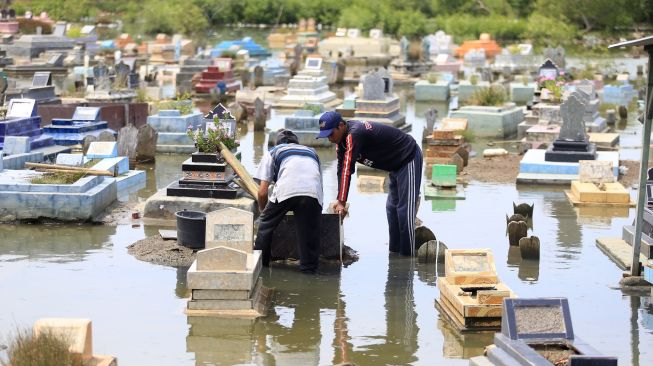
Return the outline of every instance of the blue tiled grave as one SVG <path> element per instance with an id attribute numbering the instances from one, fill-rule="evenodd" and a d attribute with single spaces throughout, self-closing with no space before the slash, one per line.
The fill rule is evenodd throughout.
<path id="1" fill-rule="evenodd" d="M 41 117 L 36 114 L 36 105 L 34 99 L 12 99 L 9 103 L 6 118 L 0 121 L 0 149 L 4 149 L 5 136 L 23 136 L 29 138 L 30 150 L 54 145 L 55 141 L 49 136 L 43 134 L 43 130 L 40 127 Z"/>
<path id="2" fill-rule="evenodd" d="M 100 107 L 77 107 L 71 119 L 56 118 L 52 119 L 51 124 L 43 128 L 45 135 L 52 137 L 56 144 L 65 146 L 82 144 L 85 136 L 90 135 L 97 137 L 103 132 L 107 131 L 117 136 L 116 132 L 108 128 L 108 122 L 100 120 Z"/>
<path id="3" fill-rule="evenodd" d="M 194 130 L 198 129 L 205 130 L 205 121 L 202 114 L 198 112 L 182 115 L 179 110 L 161 110 L 158 114 L 154 115 L 148 116 L 147 121 L 158 133 L 157 145 L 156 152 L 181 153 L 186 154 L 196 151 L 193 140 L 187 135 L 187 129 L 191 128 Z"/>

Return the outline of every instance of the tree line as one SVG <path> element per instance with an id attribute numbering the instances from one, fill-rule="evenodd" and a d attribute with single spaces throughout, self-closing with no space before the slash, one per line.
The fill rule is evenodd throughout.
<path id="1" fill-rule="evenodd" d="M 86 19 L 111 21 L 120 20 L 126 28 L 145 34 L 168 33 L 183 33 L 190 36 L 201 36 L 216 28 L 235 23 L 249 23 L 273 25 L 298 22 L 302 18 L 314 18 L 316 23 L 344 27 L 354 27 L 362 29 L 380 28 L 387 34 L 417 38 L 441 29 L 455 36 L 458 41 L 486 32 L 501 40 L 513 40 L 528 39 L 541 45 L 566 43 L 590 33 L 615 35 L 636 29 L 638 24 L 653 24 L 653 0 L 402 0 L 154 0 L 135 1 L 127 0 L 16 0 L 13 5 L 19 15 L 30 9 L 34 15 L 46 10 L 53 19 L 76 22 Z"/>

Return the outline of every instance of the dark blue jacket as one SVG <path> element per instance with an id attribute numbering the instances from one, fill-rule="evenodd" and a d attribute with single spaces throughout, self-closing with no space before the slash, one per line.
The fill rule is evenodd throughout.
<path id="1" fill-rule="evenodd" d="M 355 170 L 355 161 L 370 167 L 387 171 L 395 171 L 412 160 L 416 150 L 417 144 L 413 137 L 394 127 L 374 122 L 364 122 L 351 120 L 347 122 L 347 130 L 341 141 L 337 146 L 338 168 L 338 200 L 343 202 L 347 200 L 351 177 Z"/>

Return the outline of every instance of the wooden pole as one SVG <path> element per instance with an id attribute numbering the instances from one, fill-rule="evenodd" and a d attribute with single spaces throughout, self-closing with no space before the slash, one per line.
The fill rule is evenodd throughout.
<path id="1" fill-rule="evenodd" d="M 47 170 L 55 172 L 81 173 L 104 176 L 114 176 L 114 173 L 106 170 L 97 170 L 79 167 L 74 167 L 62 165 L 52 164 L 36 163 L 26 162 L 25 166 L 29 168 L 33 168 L 43 170 Z"/>
<path id="2" fill-rule="evenodd" d="M 220 153 L 224 158 L 227 163 L 232 167 L 234 171 L 241 179 L 245 189 L 257 202 L 258 200 L 258 193 L 259 187 L 258 185 L 247 171 L 240 162 L 222 142 L 219 142 Z"/>

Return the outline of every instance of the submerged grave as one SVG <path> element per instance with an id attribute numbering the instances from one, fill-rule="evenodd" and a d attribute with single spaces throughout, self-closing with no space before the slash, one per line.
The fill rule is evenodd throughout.
<path id="1" fill-rule="evenodd" d="M 486 356 L 471 357 L 469 366 L 496 365 L 560 365 L 579 366 L 583 365 L 604 366 L 617 366 L 617 358 L 604 356 L 591 346 L 575 336 L 572 325 L 568 302 L 566 298 L 536 298 L 528 299 L 506 298 L 503 303 L 503 309 L 501 331 L 494 336 L 494 345 L 487 348 Z"/>
<path id="2" fill-rule="evenodd" d="M 77 106 L 71 119 L 57 118 L 53 118 L 50 125 L 44 127 L 45 136 L 52 138 L 56 144 L 66 146 L 82 144 L 86 136 L 92 136 L 99 139 L 100 134 L 107 132 L 116 137 L 116 132 L 108 128 L 108 122 L 100 120 L 100 107 L 85 107 Z"/>

